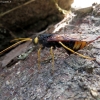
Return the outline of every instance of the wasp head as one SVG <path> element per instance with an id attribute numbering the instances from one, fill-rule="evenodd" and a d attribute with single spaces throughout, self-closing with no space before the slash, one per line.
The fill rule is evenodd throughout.
<path id="1" fill-rule="evenodd" d="M 39 44 L 37 43 L 44 45 L 44 46 L 48 45 L 48 38 L 52 36 L 52 34 L 42 34 L 34 38 L 34 41 L 33 39 L 34 44 Z"/>

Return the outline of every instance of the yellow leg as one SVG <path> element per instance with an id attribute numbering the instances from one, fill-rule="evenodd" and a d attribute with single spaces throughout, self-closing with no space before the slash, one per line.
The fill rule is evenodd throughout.
<path id="1" fill-rule="evenodd" d="M 50 48 L 50 52 L 52 59 L 52 69 L 54 72 L 54 58 L 53 47 Z"/>
<path id="2" fill-rule="evenodd" d="M 66 49 L 72 52 L 73 53 L 78 55 L 84 58 L 91 60 L 95 60 L 95 58 L 88 57 L 76 52 L 73 50 L 64 45 L 63 43 L 59 41 L 59 45 L 60 44 Z"/>
<path id="3" fill-rule="evenodd" d="M 38 68 L 40 72 L 40 56 L 41 48 L 39 48 L 38 53 Z"/>
<path id="4" fill-rule="evenodd" d="M 28 41 L 32 41 L 32 39 L 30 38 L 23 38 L 23 39 L 12 45 L 0 52 L 0 54 L 1 54 L 7 51 L 8 50 L 9 50 L 14 47 L 23 42 Z"/>

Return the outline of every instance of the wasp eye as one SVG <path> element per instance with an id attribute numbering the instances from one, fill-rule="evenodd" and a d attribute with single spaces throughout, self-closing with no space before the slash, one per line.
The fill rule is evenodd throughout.
<path id="1" fill-rule="evenodd" d="M 37 44 L 39 40 L 37 36 L 36 38 L 35 36 L 34 43 Z"/>

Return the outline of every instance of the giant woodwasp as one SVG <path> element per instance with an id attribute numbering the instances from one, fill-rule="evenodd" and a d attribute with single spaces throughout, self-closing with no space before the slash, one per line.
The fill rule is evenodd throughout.
<path id="1" fill-rule="evenodd" d="M 72 53 L 76 54 L 84 58 L 92 60 L 95 60 L 95 58 L 88 57 L 81 54 L 75 51 L 79 51 L 78 50 L 83 48 L 94 41 L 100 38 L 100 36 L 98 36 L 91 34 L 54 34 L 44 33 L 46 34 L 41 34 L 34 38 L 35 39 L 27 38 L 20 38 L 12 40 L 15 41 L 19 40 L 20 41 L 16 43 L 2 51 L 0 53 L 1 54 L 6 51 L 19 44 L 26 41 L 32 41 L 33 39 L 34 44 L 39 44 L 37 43 L 41 44 L 41 45 L 38 51 L 38 66 L 40 70 L 40 55 L 41 49 L 46 48 L 44 47 L 48 47 L 50 48 L 50 52 L 52 57 L 52 65 L 54 68 L 54 58 L 53 49 L 57 47 L 62 47 L 71 52 Z"/>

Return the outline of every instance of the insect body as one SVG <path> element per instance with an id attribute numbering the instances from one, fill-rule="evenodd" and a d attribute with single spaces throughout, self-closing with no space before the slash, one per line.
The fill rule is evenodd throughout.
<path id="1" fill-rule="evenodd" d="M 42 44 L 43 48 L 46 47 L 51 47 L 52 45 L 53 48 L 60 47 L 64 47 L 65 49 L 64 45 L 65 46 L 71 49 L 72 50 L 76 51 L 83 48 L 92 42 L 98 39 L 99 37 L 100 39 L 100 35 L 98 38 L 96 35 L 82 34 L 44 34 L 40 35 L 34 39 L 34 43 L 36 44 L 40 43 L 38 44 Z"/>
<path id="2" fill-rule="evenodd" d="M 34 43 L 37 44 L 38 44 L 38 43 L 42 45 L 42 48 L 49 47 L 51 47 L 51 51 L 50 50 L 52 58 L 53 62 L 52 60 L 53 63 L 52 63 L 54 67 L 54 56 L 52 51 L 53 51 L 52 49 L 58 47 L 63 47 L 72 53 L 76 54 L 84 58 L 90 59 L 91 60 L 95 60 L 95 58 L 88 57 L 78 53 L 79 52 L 75 52 L 75 51 L 79 51 L 78 50 L 83 48 L 92 42 L 98 39 L 99 37 L 100 39 L 100 35 L 98 38 L 96 35 L 78 34 L 44 34 L 40 35 L 34 39 Z M 40 62 L 40 55 L 41 47 L 38 51 L 38 65 Z"/>
<path id="3" fill-rule="evenodd" d="M 34 42 L 35 44 L 39 43 L 43 45 L 43 47 L 49 47 L 53 46 L 53 48 L 60 47 L 62 47 L 62 45 L 58 43 L 61 42 L 68 47 L 76 51 L 83 48 L 87 45 L 87 41 L 85 40 L 81 40 L 79 36 L 77 34 L 78 38 L 77 39 L 76 34 L 73 34 L 73 37 L 71 33 L 71 35 L 67 34 L 43 34 L 39 36 L 34 39 Z"/>

